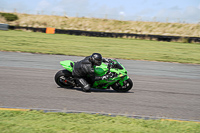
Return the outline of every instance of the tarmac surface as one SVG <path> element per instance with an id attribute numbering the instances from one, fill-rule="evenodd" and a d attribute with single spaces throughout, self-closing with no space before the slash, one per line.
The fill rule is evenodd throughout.
<path id="1" fill-rule="evenodd" d="M 118 59 L 119 62 L 124 65 L 127 70 L 130 77 L 134 81 L 134 86 L 129 93 L 118 93 L 112 90 L 106 90 L 92 89 L 91 93 L 85 93 L 80 88 L 70 89 L 59 88 L 54 81 L 54 74 L 58 71 L 64 68 L 58 63 L 62 60 L 70 60 L 77 61 L 83 59 L 84 57 L 58 55 L 33 54 L 29 53 L 0 52 L 0 107 L 40 108 L 47 109 L 72 110 L 86 112 L 94 112 L 122 114 L 155 117 L 173 118 L 178 119 L 200 121 L 200 65 L 187 64 L 160 62 L 144 61 L 124 60 Z"/>

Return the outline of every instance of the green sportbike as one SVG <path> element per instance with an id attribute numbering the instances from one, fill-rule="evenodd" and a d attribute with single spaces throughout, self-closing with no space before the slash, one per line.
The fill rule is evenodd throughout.
<path id="1" fill-rule="evenodd" d="M 104 89 L 110 89 L 111 86 L 112 88 L 112 89 L 118 92 L 127 92 L 133 87 L 133 83 L 132 81 L 127 74 L 127 71 L 123 65 L 122 65 L 116 60 L 108 59 L 111 60 L 107 63 L 103 63 L 99 66 L 94 66 L 94 71 L 96 76 L 102 76 L 108 74 L 113 75 L 108 79 L 104 80 L 100 80 L 96 81 L 91 84 L 90 83 L 91 88 Z M 66 69 L 58 71 L 55 76 L 55 81 L 60 87 L 67 88 L 71 88 L 78 87 L 78 85 L 76 82 L 76 81 L 72 75 L 73 68 L 74 64 L 74 62 L 70 60 L 66 60 L 64 61 L 60 61 L 60 64 Z"/>

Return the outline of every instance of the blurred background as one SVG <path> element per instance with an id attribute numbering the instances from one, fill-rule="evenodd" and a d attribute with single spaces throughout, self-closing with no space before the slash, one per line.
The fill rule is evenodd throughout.
<path id="1" fill-rule="evenodd" d="M 127 33 L 146 34 L 162 35 L 183 36 L 200 37 L 200 0 L 192 0 L 188 1 L 184 0 L 170 0 L 166 1 L 160 0 L 123 0 L 125 1 L 117 0 L 49 0 L 32 0 L 28 1 L 24 0 L 0 0 L 0 13 L 13 13 L 19 18 L 13 21 L 8 21 L 0 14 L 0 23 L 6 23 L 10 25 L 24 26 L 29 27 L 37 27 L 41 28 L 48 27 L 53 27 L 58 29 L 94 31 L 107 32 Z"/>
<path id="2" fill-rule="evenodd" d="M 177 1 L 171 0 L 166 1 L 160 0 L 122 0 L 124 1 L 118 0 L 100 0 L 102 1 L 96 0 L 28 0 L 30 1 L 22 0 L 0 0 L 0 12 L 14 12 L 30 14 L 51 15 L 56 15 L 61 16 L 66 15 L 70 17 L 84 17 L 97 18 L 112 19 L 130 21 L 140 21 L 163 22 L 167 22 L 190 23 L 200 23 L 200 0 L 175 0 Z"/>

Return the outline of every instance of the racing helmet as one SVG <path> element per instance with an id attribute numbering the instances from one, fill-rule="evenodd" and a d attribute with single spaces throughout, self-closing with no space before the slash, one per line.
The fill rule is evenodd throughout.
<path id="1" fill-rule="evenodd" d="M 90 62 L 91 61 L 93 65 L 100 66 L 102 62 L 102 55 L 98 53 L 93 53 L 90 58 Z"/>

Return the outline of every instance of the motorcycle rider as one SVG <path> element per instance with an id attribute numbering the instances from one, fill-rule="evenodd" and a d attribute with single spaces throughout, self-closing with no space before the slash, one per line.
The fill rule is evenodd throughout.
<path id="1" fill-rule="evenodd" d="M 83 60 L 76 62 L 75 63 L 73 67 L 72 75 L 75 77 L 76 81 L 81 88 L 86 92 L 89 92 L 91 88 L 89 83 L 93 83 L 95 81 L 107 79 L 111 77 L 112 76 L 108 74 L 100 77 L 101 76 L 95 76 L 94 70 L 94 66 L 100 66 L 102 62 L 108 62 L 108 60 L 102 58 L 102 55 L 98 53 L 94 53 L 90 56 L 88 56 L 83 59 Z"/>

